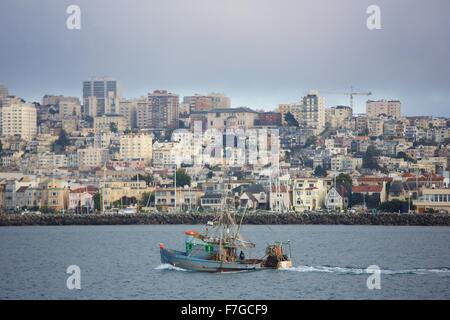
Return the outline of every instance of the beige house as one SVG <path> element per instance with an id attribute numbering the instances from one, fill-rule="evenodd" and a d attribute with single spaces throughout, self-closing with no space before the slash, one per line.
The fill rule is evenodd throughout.
<path id="1" fill-rule="evenodd" d="M 39 184 L 39 190 L 41 197 L 41 207 L 45 207 L 53 211 L 57 212 L 68 208 L 68 199 L 69 189 L 66 182 L 58 180 L 48 180 Z"/>
<path id="2" fill-rule="evenodd" d="M 155 189 L 151 187 L 148 187 L 145 181 L 130 181 L 106 181 L 105 183 L 101 182 L 101 187 L 99 192 L 101 193 L 104 200 L 106 206 L 111 206 L 109 205 L 116 201 L 120 201 L 124 197 L 131 198 L 135 198 L 138 200 L 142 199 L 144 193 L 150 193 Z"/>
<path id="3" fill-rule="evenodd" d="M 295 211 L 300 212 L 323 209 L 325 204 L 325 199 L 328 191 L 332 185 L 331 180 L 326 179 L 310 178 L 299 178 L 294 180 L 293 191 L 293 207 Z"/>
<path id="4" fill-rule="evenodd" d="M 195 188 L 177 188 L 175 192 L 175 188 L 157 188 L 155 192 L 155 202 L 156 206 L 169 207 L 175 207 L 175 202 L 177 207 L 186 209 L 191 208 L 197 208 L 200 204 L 200 200 L 204 193 L 204 192 L 199 189 Z"/>

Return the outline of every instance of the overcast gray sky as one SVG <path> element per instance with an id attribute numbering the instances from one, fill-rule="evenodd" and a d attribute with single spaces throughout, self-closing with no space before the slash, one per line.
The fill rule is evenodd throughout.
<path id="1" fill-rule="evenodd" d="M 81 82 L 91 76 L 102 75 L 114 77 L 123 83 L 125 97 L 138 97 L 156 89 L 167 89 L 181 95 L 214 91 L 227 93 L 231 98 L 233 106 L 273 109 L 278 103 L 296 101 L 311 88 L 331 92 L 346 92 L 352 86 L 361 91 L 373 91 L 373 98 L 401 99 L 404 106 L 404 113 L 410 115 L 421 114 L 450 116 L 450 0 L 317 0 L 313 1 L 289 0 L 37 0 L 0 0 L 0 82 L 8 86 L 11 92 L 28 100 L 39 100 L 45 93 L 81 96 Z M 369 31 L 366 27 L 366 8 L 373 3 L 381 7 L 382 30 Z M 81 6 L 81 30 L 73 31 L 66 29 L 66 9 L 71 3 Z M 342 95 L 325 95 L 328 105 L 348 104 L 348 98 Z M 366 96 L 356 99 L 356 112 L 364 111 Z"/>

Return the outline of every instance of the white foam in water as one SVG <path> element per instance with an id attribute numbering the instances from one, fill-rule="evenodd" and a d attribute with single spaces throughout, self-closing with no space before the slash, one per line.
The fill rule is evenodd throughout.
<path id="1" fill-rule="evenodd" d="M 331 273 L 354 274 L 367 274 L 366 269 L 346 267 L 317 266 L 297 266 L 299 267 L 286 268 L 281 270 L 300 272 L 316 272 Z M 381 274 L 393 275 L 400 274 L 416 274 L 421 275 L 438 273 L 441 274 L 450 274 L 450 269 L 446 268 L 434 269 L 425 269 L 421 268 L 419 269 L 391 270 L 381 270 Z"/>
<path id="2" fill-rule="evenodd" d="M 157 270 L 171 270 L 182 271 L 186 271 L 188 270 L 184 269 L 168 264 L 162 264 L 160 265 L 154 269 Z"/>

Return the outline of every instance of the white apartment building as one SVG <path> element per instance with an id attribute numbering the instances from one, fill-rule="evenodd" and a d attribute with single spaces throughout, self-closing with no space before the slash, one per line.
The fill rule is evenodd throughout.
<path id="1" fill-rule="evenodd" d="M 0 129 L 1 135 L 6 136 L 20 135 L 22 139 L 30 141 L 37 135 L 37 112 L 36 108 L 33 104 L 20 102 L 16 100 L 13 100 L 9 103 L 4 103 L 0 111 Z"/>
<path id="2" fill-rule="evenodd" d="M 122 135 L 120 138 L 120 159 L 125 160 L 142 159 L 149 162 L 152 158 L 152 136 L 148 134 L 141 134 L 132 134 Z"/>

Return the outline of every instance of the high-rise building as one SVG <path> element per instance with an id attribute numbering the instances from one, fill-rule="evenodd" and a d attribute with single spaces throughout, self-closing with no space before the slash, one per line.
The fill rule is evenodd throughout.
<path id="1" fill-rule="evenodd" d="M 80 105 L 80 99 L 77 97 L 68 97 L 61 95 L 44 95 L 44 97 L 42 99 L 42 105 L 46 106 L 47 105 L 57 105 L 62 102 L 68 103 L 72 103 Z"/>
<path id="2" fill-rule="evenodd" d="M 11 102 L 3 105 L 0 111 L 0 131 L 2 136 L 13 135 L 20 135 L 21 138 L 28 141 L 32 140 L 37 135 L 37 112 L 36 107 L 32 104 L 16 100 L 12 100 Z"/>
<path id="3" fill-rule="evenodd" d="M 325 101 L 323 97 L 319 96 L 318 92 L 314 91 L 310 91 L 307 95 L 303 97 L 301 101 L 297 103 L 287 104 L 283 104 L 279 105 L 279 111 L 282 115 L 282 120 L 285 124 L 284 118 L 287 113 L 291 113 L 297 121 L 301 127 L 314 128 L 316 134 L 322 132 L 325 127 Z"/>
<path id="4" fill-rule="evenodd" d="M 175 94 L 167 92 L 166 90 L 156 90 L 152 93 L 148 93 L 148 97 L 147 104 L 139 106 L 137 112 L 137 124 L 139 128 L 162 129 L 174 129 L 178 127 L 179 115 L 179 96 Z"/>
<path id="5" fill-rule="evenodd" d="M 401 118 L 401 102 L 397 100 L 390 100 L 392 101 L 385 100 L 381 100 L 375 101 L 369 100 L 366 104 L 366 113 L 369 118 L 376 118 L 380 115 L 383 114 L 399 119 Z"/>
<path id="6" fill-rule="evenodd" d="M 106 113 L 119 113 L 119 104 L 121 93 L 120 83 L 116 80 L 104 77 L 105 78 L 93 78 L 90 80 L 83 82 L 83 96 L 84 114 L 92 116 L 100 116 Z M 95 109 L 93 105 L 93 104 L 95 104 Z"/>
<path id="7" fill-rule="evenodd" d="M 220 93 L 211 93 L 207 95 L 199 95 L 197 94 L 193 96 L 186 96 L 182 99 L 184 104 L 188 104 L 191 112 L 198 111 L 209 111 L 213 109 L 221 109 L 230 107 L 230 98 Z"/>
<path id="8" fill-rule="evenodd" d="M 119 114 L 123 115 L 125 117 L 126 123 L 126 127 L 131 129 L 136 128 L 138 127 L 137 122 L 137 112 L 140 107 L 144 109 L 147 104 L 147 98 L 146 96 L 134 99 L 122 99 L 120 102 Z"/>
<path id="9" fill-rule="evenodd" d="M 8 96 L 8 88 L 5 86 L 0 84 L 0 101 L 3 97 L 4 98 Z"/>

